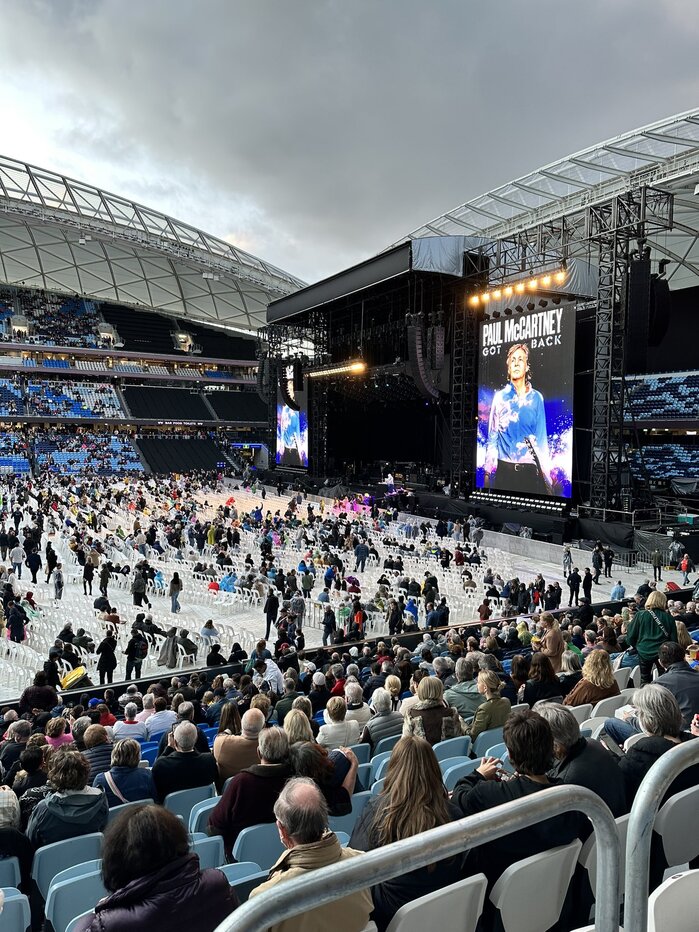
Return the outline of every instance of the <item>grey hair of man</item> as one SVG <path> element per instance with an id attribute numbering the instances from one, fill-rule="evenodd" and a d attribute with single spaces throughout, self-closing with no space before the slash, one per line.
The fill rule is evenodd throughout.
<path id="1" fill-rule="evenodd" d="M 81 716 L 71 725 L 71 731 L 73 738 L 76 742 L 82 742 L 86 729 L 92 724 L 92 720 L 87 716 Z"/>
<path id="2" fill-rule="evenodd" d="M 632 704 L 637 710 L 638 724 L 643 732 L 651 736 L 661 736 L 678 737 L 682 729 L 682 713 L 675 697 L 667 688 L 656 683 L 652 683 L 634 691 L 632 698 Z"/>
<path id="3" fill-rule="evenodd" d="M 499 672 L 500 666 L 496 658 L 493 655 L 483 654 L 479 657 L 478 664 L 480 670 L 489 670 L 495 672 Z"/>
<path id="4" fill-rule="evenodd" d="M 289 695 L 295 692 L 296 686 L 295 681 L 287 677 L 284 681 L 284 690 L 287 695 Z"/>
<path id="5" fill-rule="evenodd" d="M 436 674 L 447 673 L 451 669 L 452 661 L 448 658 L 439 656 L 434 658 L 433 662 L 433 666 Z"/>
<path id="6" fill-rule="evenodd" d="M 144 710 L 149 710 L 154 708 L 155 696 L 151 693 L 146 693 L 143 698 L 143 706 Z"/>
<path id="7" fill-rule="evenodd" d="M 461 657 L 456 661 L 455 668 L 455 672 L 456 678 L 459 683 L 472 681 L 478 669 L 478 663 L 474 664 L 470 658 Z"/>
<path id="8" fill-rule="evenodd" d="M 178 750 L 185 753 L 193 751 L 195 747 L 198 735 L 197 727 L 192 723 L 187 721 L 183 721 L 174 729 L 174 740 Z"/>
<path id="9" fill-rule="evenodd" d="M 388 712 L 391 708 L 391 697 L 389 692 L 381 686 L 372 693 L 371 703 L 376 713 L 379 714 Z"/>
<path id="10" fill-rule="evenodd" d="M 288 758 L 289 750 L 287 733 L 282 729 L 271 727 L 263 730 L 260 734 L 258 741 L 258 750 L 260 759 L 269 764 L 284 763 Z"/>
<path id="11" fill-rule="evenodd" d="M 134 703 L 127 703 L 124 709 L 124 713 L 126 721 L 133 721 L 138 713 L 138 706 Z"/>
<path id="12" fill-rule="evenodd" d="M 351 677 L 354 677 L 358 679 L 359 675 L 359 668 L 357 664 L 352 663 L 347 666 L 346 674 L 348 679 Z"/>
<path id="13" fill-rule="evenodd" d="M 363 700 L 363 693 L 361 685 L 357 682 L 350 682 L 345 685 L 344 691 L 346 702 L 353 704 L 361 704 Z"/>
<path id="14" fill-rule="evenodd" d="M 275 817 L 290 838 L 298 845 L 315 843 L 321 840 L 328 828 L 328 808 L 326 800 L 315 782 L 309 778 L 298 777 L 289 780 L 284 786 L 274 806 Z"/>
<path id="15" fill-rule="evenodd" d="M 32 727 L 30 722 L 25 720 L 16 720 L 10 727 L 9 732 L 12 739 L 19 742 L 26 741 L 30 736 Z"/>
<path id="16" fill-rule="evenodd" d="M 194 708 L 193 703 L 189 701 L 185 701 L 180 704 L 177 710 L 177 714 L 180 721 L 185 721 L 189 722 L 193 721 L 194 715 Z"/>
<path id="17" fill-rule="evenodd" d="M 561 704 L 549 702 L 544 702 L 536 706 L 536 710 L 549 724 L 554 740 L 554 744 L 563 752 L 562 756 L 572 748 L 580 738 L 580 731 L 579 724 L 572 711 Z"/>

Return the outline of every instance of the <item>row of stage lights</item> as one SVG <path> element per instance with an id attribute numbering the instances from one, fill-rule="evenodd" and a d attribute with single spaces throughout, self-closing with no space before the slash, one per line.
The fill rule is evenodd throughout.
<path id="1" fill-rule="evenodd" d="M 563 284 L 567 278 L 564 269 L 556 272 L 533 278 L 471 296 L 468 303 L 474 307 L 487 305 L 491 300 L 496 301 L 531 292 L 535 292 L 541 288 L 550 288 L 551 286 Z"/>
<path id="2" fill-rule="evenodd" d="M 309 371 L 307 373 L 309 378 L 325 378 L 343 374 L 352 375 L 358 375 L 366 372 L 367 366 L 365 362 L 360 360 L 355 360 L 342 364 L 325 367 Z"/>

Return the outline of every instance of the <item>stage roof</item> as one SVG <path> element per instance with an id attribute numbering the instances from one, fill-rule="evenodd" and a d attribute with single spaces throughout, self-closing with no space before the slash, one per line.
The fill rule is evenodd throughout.
<path id="1" fill-rule="evenodd" d="M 267 303 L 302 288 L 305 282 L 226 242 L 154 210 L 86 184 L 22 162 L 0 157 L 0 283 L 33 287 L 156 310 L 205 323 L 250 330 L 264 325 Z"/>
<path id="2" fill-rule="evenodd" d="M 670 259 L 667 276 L 672 289 L 699 285 L 699 108 L 666 119 L 583 150 L 512 181 L 455 208 L 410 233 L 408 239 L 439 235 L 477 235 L 492 240 L 503 239 L 545 222 L 549 222 L 639 186 L 650 185 L 674 194 L 674 227 L 671 231 L 649 237 L 654 259 Z"/>

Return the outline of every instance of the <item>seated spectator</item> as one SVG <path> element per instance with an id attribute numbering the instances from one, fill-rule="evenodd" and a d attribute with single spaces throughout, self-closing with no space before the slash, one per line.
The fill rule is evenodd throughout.
<path id="1" fill-rule="evenodd" d="M 327 803 L 330 815 L 335 816 L 348 815 L 351 811 L 351 798 L 355 788 L 358 760 L 352 751 L 347 748 L 338 749 L 329 752 L 323 747 L 311 741 L 305 741 L 290 745 L 290 761 L 296 776 L 310 778 L 318 785 Z"/>
<path id="2" fill-rule="evenodd" d="M 19 767 L 12 783 L 12 789 L 18 799 L 29 789 L 45 785 L 47 777 L 44 768 L 44 754 L 42 746 L 27 746 L 20 756 L 18 763 Z"/>
<path id="3" fill-rule="evenodd" d="M 14 764 L 19 760 L 21 753 L 25 750 L 32 728 L 31 723 L 25 720 L 13 721 L 7 732 L 7 739 L 2 746 L 2 750 L 0 753 L 0 768 L 4 772 L 9 771 Z"/>
<path id="4" fill-rule="evenodd" d="M 582 670 L 582 678 L 565 697 L 564 704 L 568 706 L 577 706 L 589 703 L 594 705 L 603 699 L 618 695 L 620 691 L 612 670 L 608 652 L 600 649 L 591 652 L 585 659 Z"/>
<path id="5" fill-rule="evenodd" d="M 694 738 L 692 734 L 682 731 L 682 714 L 676 699 L 668 689 L 656 682 L 635 691 L 632 697 L 632 704 L 636 709 L 638 724 L 645 737 L 639 740 L 622 756 L 616 759 L 625 781 L 627 809 L 630 809 L 641 782 L 652 766 L 661 756 L 676 746 Z M 699 783 L 699 764 L 686 769 L 676 778 L 667 794 L 667 798 Z"/>
<path id="6" fill-rule="evenodd" d="M 352 833 L 349 847 L 367 851 L 398 841 L 461 818 L 461 812 L 450 800 L 444 788 L 440 768 L 430 745 L 422 738 L 409 736 L 401 738 L 394 748 L 389 761 L 382 792 L 368 801 Z M 412 871 L 372 887 L 374 910 L 371 917 L 381 932 L 385 930 L 397 910 L 414 899 L 437 891 L 460 879 L 461 857 L 454 857 L 425 868 Z"/>
<path id="7" fill-rule="evenodd" d="M 156 696 L 150 692 L 143 696 L 143 710 L 136 715 L 136 720 L 144 723 L 155 713 L 155 705 L 154 705 Z"/>
<path id="8" fill-rule="evenodd" d="M 404 718 L 403 735 L 412 735 L 425 738 L 432 747 L 441 741 L 461 735 L 463 731 L 463 724 L 457 709 L 444 703 L 444 692 L 442 683 L 436 676 L 427 676 L 420 681 L 417 694 L 418 702 L 410 708 Z"/>
<path id="9" fill-rule="evenodd" d="M 49 720 L 46 725 L 45 731 L 47 742 L 50 746 L 56 749 L 66 744 L 71 744 L 73 740 L 67 720 L 61 717 L 57 717 Z"/>
<path id="10" fill-rule="evenodd" d="M 159 806 L 132 807 L 117 817 L 106 832 L 102 854 L 102 880 L 109 895 L 98 902 L 93 915 L 80 919 L 75 932 L 104 932 L 108 930 L 167 929 L 171 932 L 189 932 L 193 927 L 202 932 L 212 932 L 238 906 L 236 897 L 224 875 L 216 869 L 200 870 L 198 856 L 190 852 L 186 825 L 173 814 Z"/>
<path id="11" fill-rule="evenodd" d="M 148 740 L 152 740 L 153 736 L 169 731 L 178 720 L 177 712 L 168 708 L 167 700 L 162 697 L 158 697 L 154 700 L 153 707 L 153 714 L 147 717 L 144 723 Z M 144 698 L 144 707 L 145 705 L 145 697 Z M 138 714 L 136 718 L 138 721 Z"/>
<path id="12" fill-rule="evenodd" d="M 473 741 L 485 730 L 503 727 L 511 711 L 511 704 L 508 699 L 501 697 L 500 693 L 504 686 L 503 682 L 493 670 L 483 670 L 478 673 L 477 684 L 479 693 L 485 697 L 485 701 L 477 708 L 472 722 L 464 726 L 464 733 L 470 735 Z"/>
<path id="13" fill-rule="evenodd" d="M 324 673 L 318 671 L 313 673 L 312 678 L 312 686 L 308 697 L 311 702 L 314 714 L 325 709 L 328 701 L 331 697 L 330 691 L 327 686 L 327 681 Z"/>
<path id="14" fill-rule="evenodd" d="M 346 704 L 344 699 L 339 696 L 332 696 L 328 702 L 325 711 L 325 724 L 320 727 L 317 742 L 329 750 L 354 744 L 359 741 L 359 726 L 357 722 L 352 720 L 346 720 Z"/>
<path id="15" fill-rule="evenodd" d="M 295 778 L 287 782 L 274 805 L 273 811 L 285 851 L 270 870 L 269 879 L 251 892 L 251 898 L 265 893 L 280 883 L 302 876 L 309 871 L 324 869 L 327 874 L 332 866 L 360 854 L 350 848 L 342 848 L 334 833 L 328 829 L 328 807 L 320 791 L 313 781 L 306 778 Z M 362 930 L 367 926 L 372 906 L 369 890 L 362 890 L 272 926 L 268 932 L 325 932 L 329 929 Z"/>
<path id="16" fill-rule="evenodd" d="M 48 779 L 54 791 L 36 805 L 29 819 L 26 832 L 28 838 L 36 848 L 72 837 L 103 831 L 107 821 L 108 807 L 106 798 L 101 790 L 87 785 L 90 767 L 88 762 L 79 752 L 62 748 L 54 753 L 48 764 Z"/>
<path id="17" fill-rule="evenodd" d="M 197 728 L 192 722 L 181 722 L 168 737 L 168 744 L 172 751 L 157 758 L 151 770 L 158 801 L 163 801 L 170 793 L 216 783 L 218 775 L 215 761 L 211 753 L 199 753 L 195 748 L 197 737 Z"/>
<path id="18" fill-rule="evenodd" d="M 90 765 L 90 772 L 88 778 L 88 783 L 94 786 L 94 780 L 97 775 L 109 769 L 111 765 L 112 747 L 106 728 L 98 724 L 93 724 L 86 729 L 84 737 L 85 749 L 83 755 Z"/>
<path id="19" fill-rule="evenodd" d="M 220 644 L 215 644 L 211 646 L 206 658 L 206 664 L 208 667 L 215 666 L 221 666 L 226 664 L 226 658 L 221 653 L 222 648 Z"/>
<path id="20" fill-rule="evenodd" d="M 229 778 L 251 766 L 258 763 L 258 738 L 265 725 L 265 715 L 258 709 L 250 709 L 240 718 L 237 706 L 234 702 L 227 702 L 223 708 L 218 734 L 214 740 L 213 753 L 218 769 L 218 777 L 220 786 Z"/>
<path id="21" fill-rule="evenodd" d="M 517 776 L 505 781 L 499 780 L 500 762 L 494 758 L 485 758 L 478 769 L 458 782 L 452 795 L 452 802 L 460 808 L 462 815 L 470 815 L 535 793 L 553 784 L 548 772 L 553 754 L 553 737 L 548 723 L 534 710 L 523 710 L 511 714 L 504 727 L 504 742 Z M 538 822 L 525 830 L 479 846 L 468 853 L 465 866 L 467 876 L 482 870 L 491 884 L 513 863 L 556 846 L 567 844 L 579 835 L 580 821 L 575 813 L 567 813 Z"/>
<path id="22" fill-rule="evenodd" d="M 552 779 L 563 783 L 586 787 L 599 795 L 610 809 L 615 818 L 627 812 L 624 782 L 614 757 L 599 742 L 581 737 L 579 724 L 570 710 L 556 703 L 543 703 L 536 709 L 549 725 L 553 736 L 555 764 L 548 773 Z"/>
<path id="23" fill-rule="evenodd" d="M 384 687 L 378 687 L 372 695 L 372 703 L 375 715 L 365 724 L 359 742 L 369 744 L 372 753 L 380 741 L 385 738 L 397 736 L 402 733 L 404 725 L 404 718 L 400 712 L 392 710 L 390 693 Z"/>
<path id="24" fill-rule="evenodd" d="M 532 656 L 529 671 L 529 676 L 524 686 L 520 688 L 518 696 L 519 702 L 526 703 L 532 706 L 537 702 L 543 699 L 550 699 L 561 695 L 561 688 L 560 683 L 553 669 L 550 659 L 541 653 L 536 653 Z"/>
<path id="25" fill-rule="evenodd" d="M 142 695 L 135 684 L 129 685 L 124 693 L 118 697 L 119 706 L 124 710 L 128 703 L 134 703 L 137 707 L 137 711 L 141 709 L 143 704 L 142 699 L 143 699 Z"/>
<path id="26" fill-rule="evenodd" d="M 345 700 L 347 707 L 346 720 L 353 720 L 357 722 L 361 730 L 372 717 L 372 711 L 368 704 L 364 702 L 362 687 L 358 682 L 347 682 L 345 686 L 344 693 Z"/>
<path id="27" fill-rule="evenodd" d="M 19 830 L 21 822 L 20 815 L 20 807 L 17 797 L 10 787 L 6 786 L 0 786 L 0 832 L 8 829 Z"/>
<path id="28" fill-rule="evenodd" d="M 226 856 L 230 861 L 234 844 L 241 830 L 251 825 L 274 822 L 274 805 L 284 784 L 292 773 L 289 757 L 288 739 L 284 730 L 276 728 L 271 728 L 260 731 L 258 751 L 259 764 L 252 765 L 234 776 L 225 790 L 221 799 L 211 814 L 209 821 L 210 833 L 223 835 Z"/>
<path id="29" fill-rule="evenodd" d="M 292 708 L 294 700 L 303 694 L 296 689 L 296 680 L 288 678 L 284 680 L 284 695 L 276 704 L 277 721 L 280 726 L 283 726 L 285 717 Z"/>
<path id="30" fill-rule="evenodd" d="M 479 689 L 475 678 L 478 672 L 478 662 L 471 658 L 462 658 L 457 659 L 455 666 L 456 683 L 445 691 L 444 698 L 449 705 L 455 707 L 463 720 L 472 718 L 480 705 L 485 701 L 484 696 Z"/>
<path id="31" fill-rule="evenodd" d="M 110 808 L 129 802 L 150 799 L 155 800 L 155 787 L 150 769 L 140 769 L 141 748 L 138 742 L 132 739 L 124 739 L 111 746 L 110 768 L 96 775 L 92 785 L 104 791 Z"/>
<path id="32" fill-rule="evenodd" d="M 194 722 L 194 706 L 192 702 L 181 701 L 177 706 L 177 710 L 178 724 L 182 722 Z M 173 748 L 170 740 L 173 728 L 163 733 L 160 739 L 158 749 L 158 757 L 169 754 L 173 752 Z M 197 731 L 195 750 L 203 754 L 209 753 L 209 744 L 206 736 L 200 727 L 196 725 Z M 176 701 L 173 697 L 173 705 Z"/>
<path id="33" fill-rule="evenodd" d="M 287 735 L 290 746 L 298 742 L 310 742 L 314 741 L 314 737 L 310 721 L 304 712 L 300 709 L 296 708 L 292 708 L 290 712 L 285 716 L 283 728 Z"/>
<path id="34" fill-rule="evenodd" d="M 572 689 L 579 683 L 582 678 L 582 664 L 580 654 L 572 650 L 565 650 L 561 659 L 561 672 L 557 674 L 560 685 L 561 695 L 565 698 Z"/>
<path id="35" fill-rule="evenodd" d="M 147 740 L 147 726 L 143 722 L 139 722 L 136 718 L 138 711 L 137 704 L 129 702 L 124 709 L 124 721 L 118 720 L 113 727 L 113 737 L 115 741 L 124 738 L 132 738 L 143 741 Z"/>

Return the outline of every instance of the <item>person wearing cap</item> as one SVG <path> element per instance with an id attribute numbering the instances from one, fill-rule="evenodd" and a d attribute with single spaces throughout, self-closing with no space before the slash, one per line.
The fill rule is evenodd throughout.
<path id="1" fill-rule="evenodd" d="M 312 676 L 312 686 L 309 695 L 313 710 L 314 715 L 323 710 L 326 706 L 328 701 L 331 697 L 330 690 L 328 689 L 325 674 L 320 671 L 315 671 Z"/>

